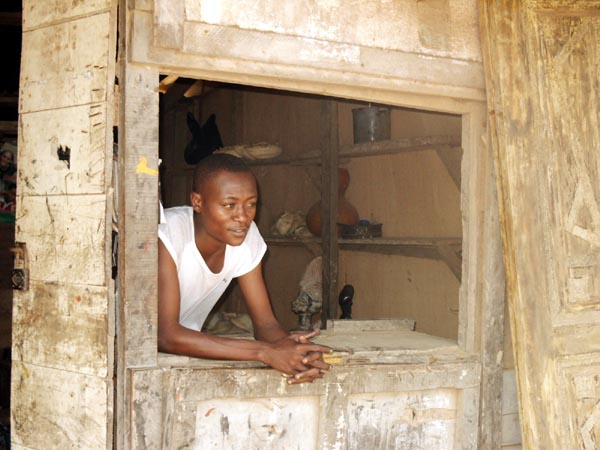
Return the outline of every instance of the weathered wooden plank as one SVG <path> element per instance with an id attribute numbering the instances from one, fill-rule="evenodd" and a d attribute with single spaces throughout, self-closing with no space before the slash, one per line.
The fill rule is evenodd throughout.
<path id="1" fill-rule="evenodd" d="M 192 0 L 176 0 L 185 4 L 186 20 L 234 27 L 246 30 L 258 30 L 276 34 L 294 35 L 337 43 L 349 43 L 391 50 L 402 50 L 407 52 L 441 56 L 452 55 L 459 59 L 481 61 L 481 56 L 477 31 L 477 16 L 474 2 L 454 0 L 425 3 L 415 0 L 388 2 L 383 6 L 379 0 L 368 0 L 354 4 L 350 7 L 342 3 L 310 2 L 297 2 L 282 8 L 277 0 L 248 1 L 222 0 L 209 4 Z"/>
<path id="2" fill-rule="evenodd" d="M 461 175 L 462 153 L 462 148 L 436 147 L 436 152 L 438 156 L 443 163 L 455 184 L 458 189 L 461 190 Z"/>
<path id="3" fill-rule="evenodd" d="M 599 415 L 593 409 L 600 401 L 597 383 L 586 370 L 597 371 L 598 350 L 592 341 L 597 331 L 588 335 L 575 329 L 597 328 L 600 321 L 600 288 L 592 280 L 599 276 L 600 190 L 596 181 L 600 173 L 600 159 L 595 149 L 600 138 L 598 115 L 589 113 L 599 109 L 596 65 L 600 57 L 600 10 L 595 2 L 514 1 L 480 2 L 484 55 L 489 96 L 488 108 L 495 152 L 508 289 L 509 309 L 519 390 L 524 448 L 593 448 L 598 438 Z M 593 350 L 577 370 L 582 374 L 578 381 L 564 380 L 562 365 L 586 350 Z M 566 395 L 561 387 L 572 382 L 576 386 Z M 575 393 L 581 385 L 586 394 Z M 565 417 L 578 419 L 569 422 Z"/>
<path id="4" fill-rule="evenodd" d="M 99 12 L 105 12 L 115 4 L 115 0 L 47 0 L 43 2 L 31 1 L 23 1 L 23 20 L 22 26 L 24 31 L 28 31 L 34 28 L 45 26 L 58 22 L 64 22 L 65 20 L 74 19 L 83 16 L 87 16 L 95 14 Z"/>
<path id="5" fill-rule="evenodd" d="M 270 57 L 265 58 L 264 51 L 249 60 L 249 54 L 239 51 L 239 47 L 234 40 L 229 47 L 219 43 L 219 32 L 235 34 L 245 31 L 213 25 L 189 24 L 185 26 L 196 27 L 197 39 L 189 44 L 197 53 L 152 47 L 152 14 L 135 10 L 132 15 L 132 35 L 138 45 L 131 49 L 132 62 L 170 67 L 169 72 L 201 79 L 216 79 L 269 87 L 277 86 L 303 92 L 328 93 L 330 84 L 347 87 L 352 93 L 343 94 L 339 91 L 340 96 L 362 100 L 390 103 L 392 98 L 402 92 L 404 97 L 408 94 L 431 95 L 481 101 L 485 99 L 481 64 L 477 61 L 454 61 L 441 57 L 427 57 L 410 53 L 396 52 L 392 55 L 384 50 L 360 47 L 360 57 L 356 57 L 357 49 L 350 51 L 350 63 L 329 51 L 325 41 L 306 40 L 306 38 L 281 35 L 282 43 L 276 48 L 283 53 L 269 51 L 273 45 L 273 34 L 265 32 L 249 32 L 255 34 L 254 46 L 261 44 Z M 326 52 L 332 64 L 324 65 L 309 55 L 313 51 Z M 373 98 L 372 86 L 390 90 L 377 99 Z M 290 59 L 291 54 L 302 55 L 306 61 L 299 65 L 299 58 Z M 189 40 L 194 38 L 188 31 L 184 29 L 184 37 Z M 337 44 L 348 54 L 349 44 Z M 286 64 L 279 63 L 280 56 L 285 54 Z M 217 45 L 219 52 L 209 48 L 213 45 Z M 239 58 L 244 60 L 242 73 Z M 305 50 L 311 46 L 315 47 L 309 53 Z M 204 30 L 210 31 L 207 36 L 203 38 Z M 465 107 L 464 103 L 460 101 L 459 109 Z M 255 51 L 249 46 L 250 55 Z M 388 75 L 382 78 L 382 70 Z"/>
<path id="6" fill-rule="evenodd" d="M 153 11 L 154 5 L 154 0 L 128 0 L 128 7 L 133 10 L 133 9 L 147 11 Z"/>
<path id="7" fill-rule="evenodd" d="M 268 450 L 286 449 L 311 450 L 318 450 L 319 404 L 319 396 L 299 396 L 290 398 L 238 399 L 214 399 L 200 402 L 195 406 L 197 410 L 194 440 L 196 449 L 209 448 L 220 449 L 253 448 Z"/>
<path id="8" fill-rule="evenodd" d="M 166 399 L 171 391 L 165 391 L 163 384 L 163 378 L 169 376 L 168 371 L 162 370 L 148 370 L 144 371 L 131 371 L 127 373 L 131 380 L 129 385 L 131 389 L 130 396 L 132 404 L 131 417 L 131 441 L 126 448 L 154 450 L 169 448 L 161 446 L 164 434 L 168 434 L 168 430 L 165 426 L 163 410 Z"/>
<path id="9" fill-rule="evenodd" d="M 103 13 L 68 22 L 60 23 L 49 27 L 37 29 L 23 33 L 23 48 L 27 48 L 27 57 L 22 59 L 20 78 L 20 112 L 24 113 L 106 101 L 108 93 L 107 81 L 109 68 L 115 62 L 110 60 L 110 55 L 114 53 L 109 37 L 111 13 Z"/>
<path id="10" fill-rule="evenodd" d="M 441 389 L 432 391 L 416 391 L 401 393 L 369 394 L 356 394 L 349 396 L 348 403 L 347 445 L 348 450 L 385 450 L 395 448 L 422 448 L 442 450 L 456 449 L 455 442 L 457 407 L 457 391 Z"/>
<path id="11" fill-rule="evenodd" d="M 184 14 L 184 6 L 181 1 L 163 0 L 154 0 L 154 45 L 158 47 L 178 49 L 183 45 L 183 24 L 185 19 Z"/>
<path id="12" fill-rule="evenodd" d="M 338 242 L 337 238 L 338 200 L 338 150 L 339 145 L 338 124 L 338 111 L 336 102 L 324 101 L 321 106 L 320 116 L 322 125 L 319 138 L 322 150 L 321 159 L 321 193 L 322 251 L 322 277 L 323 302 L 321 318 L 322 328 L 326 328 L 327 320 L 337 318 L 338 300 Z"/>
<path id="13" fill-rule="evenodd" d="M 157 256 L 158 196 L 158 95 L 156 91 L 159 81 L 158 73 L 123 63 L 119 77 L 121 89 L 121 115 L 119 123 L 119 180 L 118 184 L 119 200 L 118 225 L 119 231 L 119 293 L 121 301 L 118 311 L 117 374 L 118 381 L 117 390 L 117 446 L 130 449 L 133 427 L 129 385 L 126 369 L 139 366 L 155 366 L 157 354 L 157 283 L 156 272 L 158 265 Z"/>
<path id="14" fill-rule="evenodd" d="M 112 340 L 108 332 L 108 312 L 107 291 L 106 287 L 94 287 L 82 285 L 61 285 L 42 282 L 32 282 L 28 291 L 16 293 L 13 311 L 13 346 L 12 359 L 30 364 L 103 377 L 108 376 L 109 360 L 108 349 L 112 347 Z"/>
<path id="15" fill-rule="evenodd" d="M 248 442 L 255 438 L 262 442 L 261 448 L 283 448 L 270 446 L 289 438 L 283 432 L 289 419 L 288 412 L 311 425 L 303 429 L 304 439 L 293 439 L 293 444 L 309 449 L 355 448 L 361 427 L 353 427 L 353 417 L 366 426 L 370 421 L 360 419 L 359 404 L 380 402 L 390 408 L 390 420 L 383 432 L 369 436 L 399 435 L 404 439 L 436 439 L 437 434 L 422 426 L 424 421 L 432 424 L 439 419 L 448 421 L 448 448 L 475 448 L 477 432 L 477 404 L 479 380 L 479 366 L 474 362 L 460 364 L 398 365 L 379 366 L 369 365 L 348 367 L 336 366 L 323 379 L 311 384 L 291 386 L 275 371 L 268 369 L 195 369 L 173 368 L 169 372 L 175 381 L 165 386 L 161 369 L 133 370 L 132 386 L 140 401 L 136 406 L 141 411 L 147 405 L 149 417 L 157 418 L 160 410 L 172 401 L 174 410 L 170 416 L 169 427 L 165 431 L 171 439 L 164 448 L 200 448 L 207 443 L 201 437 L 211 439 L 216 448 L 234 448 L 228 445 L 243 436 Z M 459 438 L 459 447 L 452 446 L 454 422 L 465 429 Z M 400 430 L 393 424 L 410 417 L 415 410 L 419 420 L 409 420 L 406 428 Z M 322 419 L 317 433 L 315 420 L 318 415 Z M 271 411 L 270 419 L 263 415 L 263 407 Z M 271 441 L 266 440 L 265 431 L 272 431 Z M 358 443 L 370 442 L 367 436 L 359 439 Z M 435 398 L 442 402 L 444 407 L 436 407 Z M 257 436 L 248 435 L 249 429 L 254 430 Z M 144 444 L 152 448 L 152 442 L 148 439 Z M 162 393 L 162 408 L 157 397 Z M 235 426 L 242 419 L 245 426 Z"/>
<path id="16" fill-rule="evenodd" d="M 120 128 L 119 183 L 120 202 L 119 207 L 120 258 L 119 262 L 121 289 L 120 293 L 124 306 L 121 329 L 127 366 L 153 365 L 156 359 L 157 283 L 155 274 L 157 266 L 158 186 L 158 94 L 155 89 L 158 84 L 158 73 L 128 65 L 121 79 L 124 80 L 122 104 L 124 111 L 124 120 Z"/>
<path id="17" fill-rule="evenodd" d="M 437 56 L 428 56 L 400 51 L 384 50 L 350 43 L 329 41 L 294 35 L 274 35 L 269 32 L 247 30 L 231 27 L 201 23 L 185 22 L 183 34 L 183 45 L 179 50 L 185 53 L 216 57 L 226 56 L 233 59 L 249 58 L 256 61 L 268 62 L 275 59 L 282 64 L 302 65 L 321 69 L 334 66 L 339 70 L 360 71 L 423 81 L 433 83 L 440 83 L 443 72 L 448 79 L 454 80 L 453 84 L 468 86 L 472 88 L 484 88 L 478 61 L 460 62 Z"/>
<path id="18" fill-rule="evenodd" d="M 97 286 L 106 286 L 107 280 L 106 225 L 106 204 L 107 200 L 105 195 L 82 195 L 78 196 L 19 196 L 19 207 L 17 212 L 16 241 L 27 243 L 29 258 L 29 272 L 31 281 L 39 281 Z"/>
<path id="19" fill-rule="evenodd" d="M 492 150 L 489 145 L 482 146 L 481 151 L 487 156 L 480 158 L 478 167 L 481 171 L 479 187 L 474 188 L 486 213 L 477 230 L 477 237 L 482 252 L 470 260 L 477 259 L 477 296 L 479 300 L 483 319 L 479 335 L 480 343 L 483 350 L 481 358 L 482 368 L 482 377 L 480 407 L 480 420 L 479 449 L 498 449 L 501 442 L 502 424 L 502 416 L 504 343 L 505 283 L 496 184 L 493 174 L 493 163 Z M 473 175 L 469 173 L 467 180 Z"/>
<path id="20" fill-rule="evenodd" d="M 62 448 L 93 449 L 104 450 L 109 448 L 107 425 L 112 420 L 108 403 L 112 393 L 107 379 L 98 377 L 13 361 L 11 381 L 13 397 L 11 403 L 11 439 L 15 444 L 35 449 Z"/>
<path id="21" fill-rule="evenodd" d="M 18 181 L 20 195 L 57 195 L 80 194 L 99 194 L 105 192 L 105 169 L 107 153 L 106 148 L 107 124 L 106 104 L 101 103 L 60 109 L 21 114 L 21 137 L 20 146 L 26 149 L 35 149 L 35 151 L 22 151 L 19 159 L 20 177 Z M 59 159 L 68 150 L 68 159 Z"/>

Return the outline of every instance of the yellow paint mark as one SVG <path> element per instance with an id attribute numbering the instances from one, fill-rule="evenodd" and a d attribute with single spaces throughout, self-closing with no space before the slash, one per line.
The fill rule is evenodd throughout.
<path id="1" fill-rule="evenodd" d="M 334 365 L 343 363 L 342 362 L 342 358 L 341 356 L 334 353 L 329 354 L 324 352 L 323 356 L 323 360 L 325 363 Z"/>
<path id="2" fill-rule="evenodd" d="M 30 376 L 30 374 L 26 366 L 23 363 L 22 367 L 24 376 L 26 377 L 24 378 L 29 378 Z"/>
<path id="3" fill-rule="evenodd" d="M 149 175 L 158 176 L 159 172 L 158 170 L 154 169 L 148 167 L 148 162 L 146 157 L 140 157 L 140 161 L 137 166 L 136 169 L 136 173 L 141 174 L 145 174 Z"/>

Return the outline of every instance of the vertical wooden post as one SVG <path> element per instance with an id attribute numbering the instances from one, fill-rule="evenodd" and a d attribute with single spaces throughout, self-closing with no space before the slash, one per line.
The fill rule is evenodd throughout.
<path id="1" fill-rule="evenodd" d="M 158 184 L 159 178 L 158 163 L 159 95 L 156 89 L 159 82 L 159 75 L 157 71 L 144 68 L 129 63 L 127 56 L 129 51 L 125 43 L 129 41 L 129 33 L 127 7 L 121 7 L 120 73 L 119 78 L 121 93 L 119 130 L 119 285 L 117 358 L 117 448 L 130 449 L 129 434 L 132 426 L 131 419 L 128 369 L 156 365 L 157 353 L 157 273 Z"/>
<path id="2" fill-rule="evenodd" d="M 322 220 L 323 258 L 322 262 L 323 278 L 323 302 L 322 327 L 326 328 L 326 319 L 334 319 L 337 314 L 338 254 L 337 231 L 338 203 L 338 144 L 339 137 L 337 104 L 332 101 L 324 101 L 322 106 L 321 119 L 321 178 Z"/>

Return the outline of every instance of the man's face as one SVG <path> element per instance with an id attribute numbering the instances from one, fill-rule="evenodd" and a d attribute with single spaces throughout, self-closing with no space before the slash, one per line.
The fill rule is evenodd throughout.
<path id="1" fill-rule="evenodd" d="M 0 156 L 0 166 L 4 168 L 8 167 L 12 162 L 13 158 L 12 153 L 7 152 L 3 152 Z"/>
<path id="2" fill-rule="evenodd" d="M 200 223 L 202 227 L 202 233 L 217 242 L 236 246 L 242 244 L 256 213 L 258 198 L 256 180 L 250 172 L 236 172 L 220 171 L 205 182 L 200 193 L 192 193 L 191 197 L 194 211 L 201 214 Z"/>

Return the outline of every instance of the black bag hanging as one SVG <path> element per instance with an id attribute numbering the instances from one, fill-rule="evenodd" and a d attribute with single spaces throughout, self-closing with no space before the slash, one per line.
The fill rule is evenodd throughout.
<path id="1" fill-rule="evenodd" d="M 216 118 L 215 114 L 211 114 L 202 127 L 192 113 L 188 111 L 187 119 L 188 128 L 192 134 L 192 139 L 186 146 L 184 154 L 185 163 L 192 165 L 197 164 L 200 160 L 214 152 L 215 150 L 223 147 L 222 140 L 216 122 Z"/>

